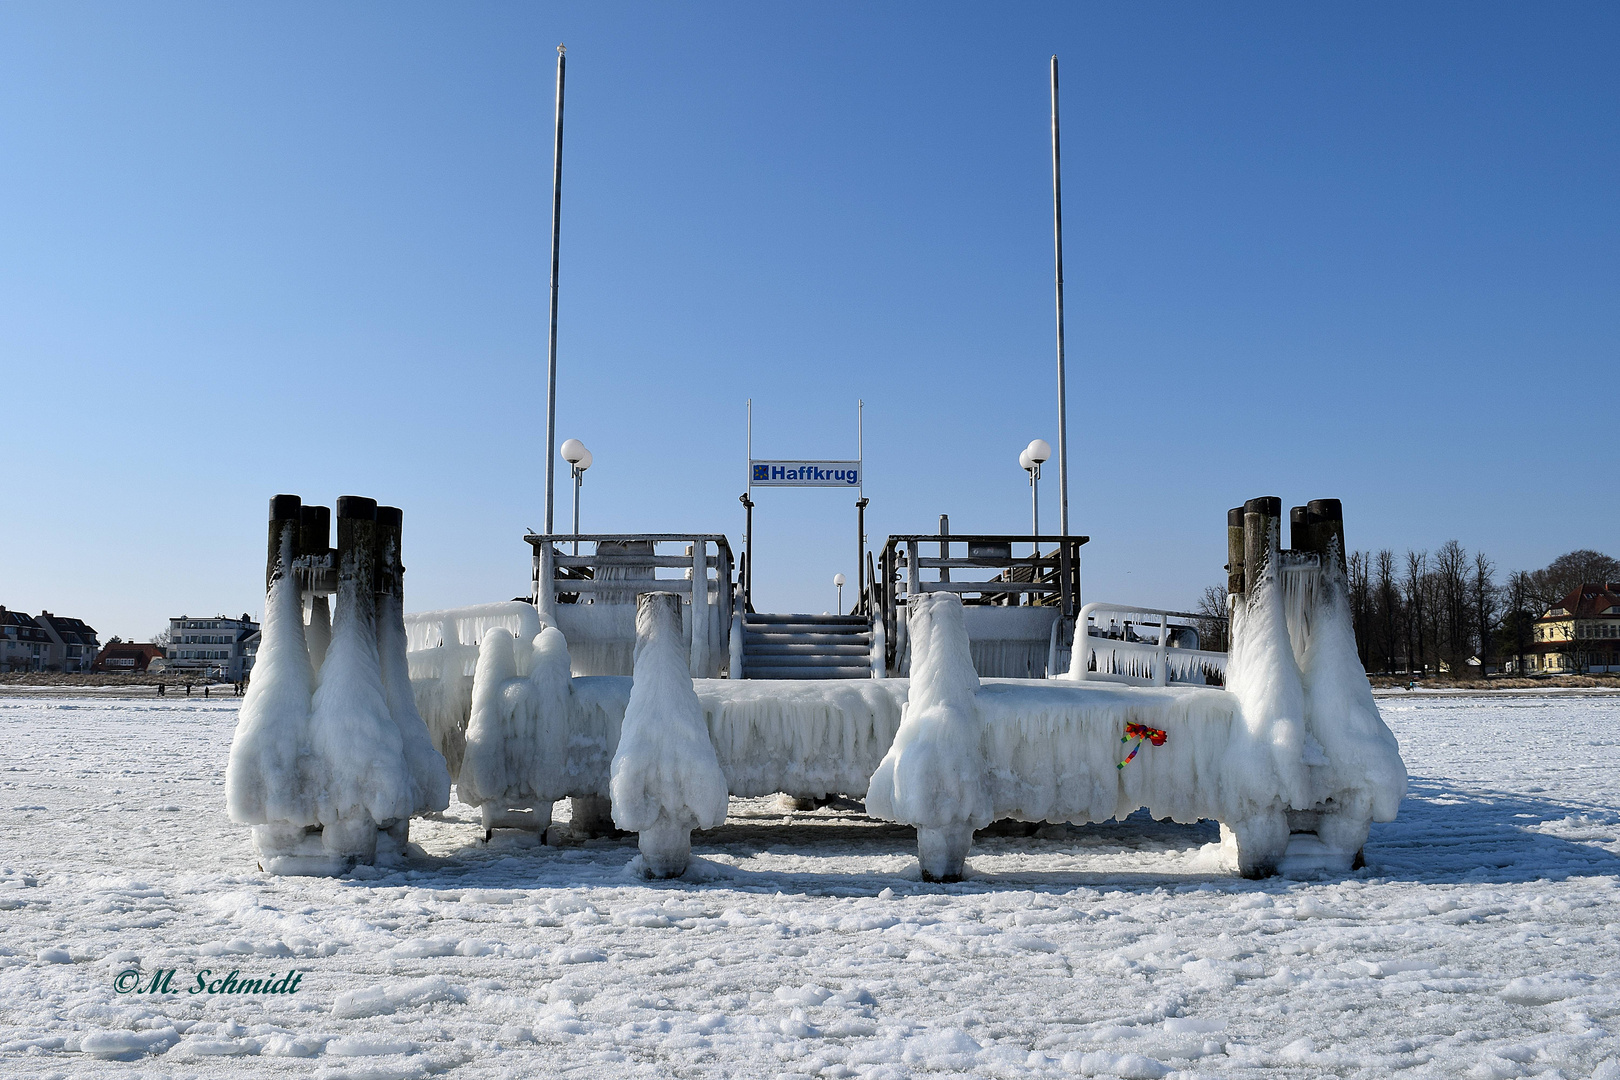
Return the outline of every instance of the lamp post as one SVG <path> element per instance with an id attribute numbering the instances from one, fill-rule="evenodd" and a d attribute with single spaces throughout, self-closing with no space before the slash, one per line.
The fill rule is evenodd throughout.
<path id="1" fill-rule="evenodd" d="M 837 613 L 842 616 L 842 589 L 846 582 L 845 576 L 841 573 L 836 573 L 834 577 L 833 582 L 837 590 Z"/>
<path id="2" fill-rule="evenodd" d="M 572 531 L 576 538 L 573 542 L 573 553 L 576 557 L 579 553 L 579 542 L 577 538 L 579 530 L 580 487 L 585 470 L 589 468 L 593 461 L 593 456 L 579 439 L 568 439 L 561 446 L 560 453 L 563 458 L 570 463 L 574 487 Z"/>
<path id="3" fill-rule="evenodd" d="M 1036 438 L 1020 453 L 1019 464 L 1029 475 L 1032 494 L 1032 531 L 1035 536 L 1039 536 L 1038 483 L 1042 464 L 1051 458 L 1051 447 L 1046 441 Z M 1035 555 L 1039 558 L 1039 544 L 1038 539 L 1035 543 Z"/>

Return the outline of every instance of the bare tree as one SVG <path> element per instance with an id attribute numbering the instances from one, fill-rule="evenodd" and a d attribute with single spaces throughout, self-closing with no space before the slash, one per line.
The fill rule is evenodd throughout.
<path id="1" fill-rule="evenodd" d="M 1427 629 L 1424 604 L 1425 580 L 1428 574 L 1427 552 L 1415 552 L 1408 550 L 1406 554 L 1406 574 L 1403 582 L 1407 611 L 1406 625 L 1408 669 L 1415 673 L 1426 672 L 1424 641 Z"/>
<path id="2" fill-rule="evenodd" d="M 1347 583 L 1351 608 L 1352 623 L 1359 656 L 1364 669 L 1369 666 L 1370 654 L 1371 595 L 1370 580 L 1370 555 L 1366 552 L 1352 552 L 1347 562 Z"/>
<path id="3" fill-rule="evenodd" d="M 1534 621 L 1540 612 L 1535 595 L 1536 588 L 1532 574 L 1522 571 L 1515 571 L 1509 577 L 1504 598 L 1506 611 L 1502 619 L 1498 637 L 1500 649 L 1505 654 L 1511 653 L 1515 659 L 1515 668 L 1522 673 L 1524 657 L 1532 648 Z"/>
<path id="4" fill-rule="evenodd" d="M 1383 549 L 1378 553 L 1375 592 L 1378 606 L 1382 642 L 1386 661 L 1385 670 L 1392 673 L 1396 670 L 1396 653 L 1398 645 L 1398 638 L 1400 595 L 1396 581 L 1395 558 L 1391 550 Z"/>
<path id="5" fill-rule="evenodd" d="M 1473 563 L 1473 572 L 1470 584 L 1471 602 L 1476 623 L 1478 654 L 1483 663 L 1492 652 L 1493 637 L 1492 631 L 1500 605 L 1500 592 L 1494 580 L 1494 563 L 1482 552 L 1476 552 Z"/>
<path id="6" fill-rule="evenodd" d="M 1546 567 L 1530 576 L 1540 615 L 1582 584 L 1620 581 L 1620 562 L 1605 554 L 1589 549 L 1582 549 L 1561 555 Z"/>
<path id="7" fill-rule="evenodd" d="M 1460 666 L 1467 658 L 1470 632 L 1472 628 L 1468 610 L 1468 561 L 1465 549 L 1453 538 L 1445 542 L 1435 554 L 1435 572 L 1439 604 L 1437 626 L 1441 654 L 1448 662 L 1454 675 L 1462 674 Z"/>
<path id="8" fill-rule="evenodd" d="M 1197 620 L 1200 643 L 1200 648 L 1220 652 L 1230 648 L 1227 596 L 1225 585 L 1212 585 L 1205 588 L 1199 599 L 1195 610 L 1202 617 Z"/>

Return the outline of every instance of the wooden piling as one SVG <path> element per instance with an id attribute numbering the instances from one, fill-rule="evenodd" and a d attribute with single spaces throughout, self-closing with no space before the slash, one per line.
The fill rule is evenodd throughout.
<path id="1" fill-rule="evenodd" d="M 1227 518 L 1228 540 L 1228 563 L 1226 567 L 1228 574 L 1228 595 L 1235 595 L 1244 593 L 1244 568 L 1245 552 L 1244 529 L 1244 508 L 1238 507 L 1229 510 Z"/>
<path id="2" fill-rule="evenodd" d="M 1312 521 L 1312 529 L 1315 540 L 1314 548 L 1323 554 L 1323 560 L 1325 565 L 1329 550 L 1333 550 L 1341 573 L 1347 572 L 1342 503 L 1339 499 L 1318 499 L 1309 501 L 1307 509 Z"/>
<path id="3" fill-rule="evenodd" d="M 380 596 L 388 595 L 403 603 L 403 568 L 401 559 L 402 511 L 397 507 L 379 506 L 376 510 L 376 524 L 374 542 L 374 557 L 376 569 L 376 593 Z"/>
<path id="4" fill-rule="evenodd" d="M 284 544 L 290 531 L 292 543 L 291 556 L 296 557 L 298 549 L 298 537 L 301 519 L 301 499 L 298 495 L 278 494 L 270 498 L 269 513 L 266 589 L 288 569 L 283 563 Z"/>
<path id="5" fill-rule="evenodd" d="M 360 619 L 365 626 L 372 626 L 375 621 L 377 504 L 373 499 L 344 495 L 337 500 L 338 606 L 334 616 L 341 621 L 345 616 L 344 607 L 349 607 L 348 617 Z"/>
<path id="6" fill-rule="evenodd" d="M 1316 550 L 1313 543 L 1312 522 L 1307 507 L 1299 506 L 1290 509 L 1289 516 L 1290 524 L 1288 548 L 1301 552 Z"/>
<path id="7" fill-rule="evenodd" d="M 1282 507 L 1280 497 L 1262 497 L 1248 500 L 1244 505 L 1244 592 L 1251 595 L 1259 584 L 1260 576 L 1269 560 L 1274 529 L 1280 543 L 1280 534 Z"/>
<path id="8" fill-rule="evenodd" d="M 300 529 L 298 551 L 300 557 L 311 556 L 318 558 L 327 554 L 331 547 L 330 508 L 323 506 L 304 505 L 301 509 Z"/>

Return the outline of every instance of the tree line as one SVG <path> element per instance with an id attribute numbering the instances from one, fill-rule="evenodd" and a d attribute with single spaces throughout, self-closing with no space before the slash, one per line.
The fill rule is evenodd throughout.
<path id="1" fill-rule="evenodd" d="M 1433 552 L 1408 550 L 1399 556 L 1392 550 L 1350 552 L 1347 563 L 1351 612 L 1359 654 L 1366 671 L 1378 673 L 1464 672 L 1471 656 L 1488 666 L 1532 652 L 1534 621 L 1581 584 L 1620 581 L 1620 561 L 1589 548 L 1565 553 L 1540 570 L 1515 570 L 1499 581 L 1496 564 L 1483 552 L 1469 553 L 1457 540 L 1449 540 Z M 1225 586 L 1209 586 L 1200 599 L 1199 613 L 1211 616 L 1226 614 Z M 1213 618 L 1200 625 L 1210 648 L 1226 649 L 1224 626 Z"/>

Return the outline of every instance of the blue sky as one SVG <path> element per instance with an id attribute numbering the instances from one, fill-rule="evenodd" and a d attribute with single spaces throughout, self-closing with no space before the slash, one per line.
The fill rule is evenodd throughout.
<path id="1" fill-rule="evenodd" d="M 1089 598 L 1184 605 L 1222 574 L 1225 508 L 1255 495 L 1343 498 L 1352 547 L 1431 548 L 1453 537 L 1509 568 L 1532 568 L 1575 546 L 1620 552 L 1613 411 L 1620 290 L 1620 16 L 1600 4 L 1158 5 L 10 4 L 0 8 L 0 380 L 11 453 L 0 497 L 0 604 L 86 617 L 104 633 L 147 637 L 170 615 L 259 610 L 267 496 L 365 494 L 404 507 L 410 608 L 507 599 L 527 589 L 526 529 L 543 521 L 544 382 L 554 46 L 569 45 L 557 428 L 594 451 L 583 499 L 588 531 L 724 531 L 741 545 L 745 399 L 754 399 L 757 455 L 846 457 L 853 449 L 856 398 L 866 400 L 868 535 L 931 530 L 942 512 L 956 531 L 1027 529 L 1028 491 L 1016 454 L 1034 436 L 1056 442 L 1047 101 L 1047 57 L 1062 60 L 1073 529 L 1093 536 L 1084 571 Z M 758 494 L 756 597 L 764 610 L 821 610 L 832 605 L 831 575 L 853 564 L 853 500 L 841 491 L 768 491 Z M 1042 523 L 1055 527 L 1056 469 L 1046 470 Z"/>

